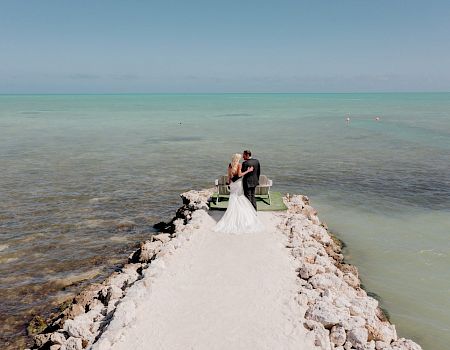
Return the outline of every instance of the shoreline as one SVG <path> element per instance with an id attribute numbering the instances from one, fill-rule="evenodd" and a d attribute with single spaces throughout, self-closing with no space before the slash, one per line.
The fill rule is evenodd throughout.
<path id="1" fill-rule="evenodd" d="M 285 247 L 295 262 L 298 287 L 295 303 L 305 312 L 302 321 L 308 338 L 312 339 L 317 349 L 374 349 L 378 350 L 421 349 L 419 345 L 408 339 L 398 338 L 394 325 L 390 324 L 385 314 L 374 299 L 362 288 L 356 267 L 345 263 L 340 240 L 328 232 L 326 225 L 319 220 L 316 210 L 309 205 L 309 199 L 305 196 L 297 195 L 287 196 L 283 198 L 288 208 L 287 212 L 281 212 L 276 215 L 280 221 L 276 228 L 286 241 Z M 203 222 L 198 218 L 208 211 L 208 203 L 212 190 L 192 191 L 181 194 L 183 205 L 178 209 L 174 218 L 168 223 L 160 223 L 154 226 L 163 232 L 151 236 L 150 240 L 141 243 L 140 248 L 130 254 L 128 261 L 119 271 L 112 274 L 101 283 L 92 284 L 73 299 L 71 304 L 44 329 L 42 333 L 34 336 L 35 344 L 31 349 L 81 349 L 86 348 L 107 349 L 114 337 L 111 333 L 118 333 L 120 327 L 125 328 L 131 321 L 130 316 L 142 296 L 143 290 L 150 288 L 149 272 L 156 269 L 165 256 L 174 255 L 187 239 L 198 231 Z M 109 332 L 109 339 L 105 339 L 104 332 Z"/>

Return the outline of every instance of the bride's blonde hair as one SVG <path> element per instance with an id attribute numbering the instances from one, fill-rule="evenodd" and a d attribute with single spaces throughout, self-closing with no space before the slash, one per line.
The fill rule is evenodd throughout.
<path id="1" fill-rule="evenodd" d="M 231 159 L 231 164 L 232 174 L 234 174 L 236 173 L 238 168 L 239 162 L 242 156 L 238 153 L 237 153 L 233 155 Z"/>

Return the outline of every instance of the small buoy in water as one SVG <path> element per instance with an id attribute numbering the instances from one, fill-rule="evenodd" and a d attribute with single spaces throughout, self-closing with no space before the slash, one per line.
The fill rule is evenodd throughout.
<path id="1" fill-rule="evenodd" d="M 350 121 L 350 117 L 347 117 L 346 119 L 347 125 Z"/>
<path id="2" fill-rule="evenodd" d="M 376 116 L 375 119 L 375 121 L 380 121 L 380 117 L 378 116 Z"/>

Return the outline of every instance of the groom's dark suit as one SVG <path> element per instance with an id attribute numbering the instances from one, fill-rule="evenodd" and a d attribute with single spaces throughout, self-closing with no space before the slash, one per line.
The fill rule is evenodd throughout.
<path id="1" fill-rule="evenodd" d="M 242 172 L 246 171 L 250 167 L 254 167 L 253 171 L 244 175 L 243 180 L 243 187 L 245 196 L 247 197 L 256 210 L 257 208 L 255 193 L 255 188 L 259 185 L 260 169 L 260 162 L 256 159 L 251 158 L 243 162 L 242 167 Z"/>

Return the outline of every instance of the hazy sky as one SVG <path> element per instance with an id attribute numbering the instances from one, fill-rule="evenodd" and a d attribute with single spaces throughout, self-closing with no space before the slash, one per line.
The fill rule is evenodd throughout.
<path id="1" fill-rule="evenodd" d="M 306 92 L 351 91 L 450 91 L 450 1 L 422 0 L 361 0 L 259 1 L 239 0 L 208 1 L 184 0 L 146 1 L 16 0 L 0 1 L 0 93 L 172 92 Z"/>

